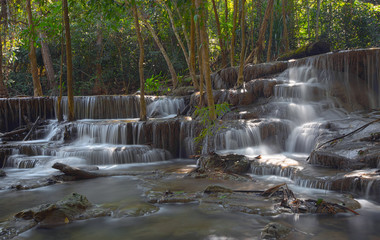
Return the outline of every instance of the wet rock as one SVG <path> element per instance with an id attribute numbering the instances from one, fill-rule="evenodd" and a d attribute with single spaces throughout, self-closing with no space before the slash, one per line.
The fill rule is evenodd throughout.
<path id="1" fill-rule="evenodd" d="M 248 82 L 252 80 L 280 73 L 284 71 L 288 66 L 287 62 L 272 62 L 268 63 L 265 63 L 253 65 L 249 64 L 244 67 L 244 71 L 243 73 L 245 82 Z M 228 89 L 233 88 L 236 84 L 238 76 L 238 71 L 236 67 L 230 67 L 221 70 L 211 75 L 211 79 L 213 84 L 213 89 Z"/>
<path id="2" fill-rule="evenodd" d="M 0 177 L 5 177 L 6 175 L 5 171 L 1 169 L 0 170 Z"/>
<path id="3" fill-rule="evenodd" d="M 3 239 L 10 239 L 37 225 L 42 228 L 49 228 L 69 223 L 75 220 L 92 218 L 109 215 L 109 210 L 100 208 L 91 204 L 85 196 L 76 193 L 72 193 L 61 200 L 53 204 L 45 204 L 29 209 L 24 210 L 16 214 L 13 219 L 2 223 L 0 235 Z"/>
<path id="4" fill-rule="evenodd" d="M 173 90 L 170 94 L 172 96 L 187 96 L 192 94 L 196 91 L 195 90 L 193 86 L 182 86 L 184 87 L 180 87 Z"/>
<path id="5" fill-rule="evenodd" d="M 268 224 L 267 224 L 262 231 L 261 235 L 261 239 L 281 239 L 286 237 L 292 230 L 292 229 L 282 224 L 276 222 L 272 222 Z"/>
<path id="6" fill-rule="evenodd" d="M 362 142 L 352 142 L 352 139 L 348 140 L 343 140 L 343 141 L 333 145 L 324 147 L 324 148 L 315 150 L 310 154 L 309 163 L 311 164 L 341 169 L 349 169 L 354 170 L 366 168 L 376 168 L 380 162 L 380 146 L 372 145 Z"/>
<path id="7" fill-rule="evenodd" d="M 210 170 L 219 170 L 223 172 L 237 174 L 241 174 L 245 173 L 249 170 L 250 166 L 250 162 L 247 157 L 243 155 L 231 154 L 223 156 L 224 155 L 219 155 L 215 153 L 208 154 L 210 155 L 199 157 L 198 164 L 199 168 L 198 171 L 204 172 Z"/>
<path id="8" fill-rule="evenodd" d="M 208 186 L 204 191 L 204 193 L 210 194 L 213 193 L 232 193 L 233 191 L 231 189 L 216 185 L 210 185 L 212 186 Z"/>
<path id="9" fill-rule="evenodd" d="M 171 192 L 173 191 L 167 190 L 169 191 L 162 192 L 158 192 L 152 191 L 147 194 L 148 202 L 151 203 L 161 203 L 159 204 L 168 203 L 183 203 L 198 202 L 201 195 L 197 193 L 188 193 L 181 191 Z"/>
<path id="10" fill-rule="evenodd" d="M 272 79 L 256 79 L 245 83 L 243 89 L 237 89 L 217 90 L 213 91 L 214 102 L 220 104 L 226 102 L 233 106 L 249 105 L 256 102 L 261 98 L 268 98 L 274 95 L 274 86 L 281 82 L 280 80 Z M 197 92 L 191 96 L 190 104 L 193 108 L 199 104 L 200 94 Z M 206 96 L 205 94 L 205 99 L 207 99 Z"/>
<path id="11" fill-rule="evenodd" d="M 349 192 L 372 199 L 372 200 L 379 201 L 380 197 L 380 173 L 378 169 L 356 170 L 345 174 L 341 174 L 335 177 L 331 182 L 331 190 L 341 191 L 345 192 Z"/>
<path id="12" fill-rule="evenodd" d="M 157 212 L 160 208 L 152 204 L 143 202 L 138 202 L 134 203 L 130 203 L 124 204 L 117 203 L 105 204 L 101 206 L 107 209 L 110 209 L 112 213 L 112 217 L 116 218 L 125 217 L 135 217 L 148 215 Z"/>

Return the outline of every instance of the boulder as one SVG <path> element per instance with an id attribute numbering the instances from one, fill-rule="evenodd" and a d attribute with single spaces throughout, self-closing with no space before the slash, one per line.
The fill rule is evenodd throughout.
<path id="1" fill-rule="evenodd" d="M 218 170 L 223 172 L 235 174 L 241 174 L 245 173 L 249 170 L 250 166 L 250 162 L 246 156 L 242 155 L 234 154 L 224 155 L 226 156 L 215 154 L 217 153 L 212 153 L 206 156 L 201 156 L 198 161 L 199 171 L 218 171 Z"/>

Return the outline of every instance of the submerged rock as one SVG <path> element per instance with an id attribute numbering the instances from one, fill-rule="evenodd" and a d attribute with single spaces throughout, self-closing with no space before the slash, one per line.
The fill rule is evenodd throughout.
<path id="1" fill-rule="evenodd" d="M 232 193 L 233 191 L 231 189 L 216 185 L 211 185 L 207 187 L 204 191 L 204 193 L 210 194 L 211 193 Z"/>
<path id="2" fill-rule="evenodd" d="M 281 239 L 286 237 L 292 230 L 292 229 L 282 224 L 276 222 L 272 222 L 268 224 L 267 224 L 262 231 L 261 235 L 261 239 Z"/>

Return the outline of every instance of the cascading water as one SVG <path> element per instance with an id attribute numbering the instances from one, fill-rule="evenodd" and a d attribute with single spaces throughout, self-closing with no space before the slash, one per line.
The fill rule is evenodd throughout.
<path id="1" fill-rule="evenodd" d="M 84 96 L 74 97 L 74 106 L 76 119 L 114 119 L 137 118 L 139 117 L 140 107 L 140 97 L 136 95 L 129 95 L 127 96 Z M 147 104 L 147 117 L 165 117 L 176 114 L 182 109 L 184 108 L 184 102 L 183 98 L 170 98 L 164 97 L 146 96 L 145 100 Z M 63 97 L 62 102 L 63 115 L 66 119 L 68 108 L 67 97 Z"/>

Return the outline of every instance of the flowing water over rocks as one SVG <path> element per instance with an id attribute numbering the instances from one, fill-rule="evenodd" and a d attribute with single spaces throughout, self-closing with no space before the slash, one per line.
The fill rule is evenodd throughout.
<path id="1" fill-rule="evenodd" d="M 119 220 L 109 217 L 77 223 L 51 231 L 53 238 L 67 229 L 73 230 L 71 238 L 80 239 L 108 237 L 113 231 L 117 240 L 129 232 L 131 238 L 194 238 L 215 239 L 219 237 L 242 238 L 260 237 L 262 228 L 268 234 L 275 225 L 273 221 L 285 225 L 290 237 L 321 239 L 333 231 L 326 225 L 331 224 L 338 229 L 333 234 L 342 239 L 359 234 L 349 230 L 347 234 L 342 230 L 360 220 L 368 224 L 368 230 L 360 230 L 365 238 L 375 236 L 377 229 L 370 224 L 380 219 L 369 212 L 380 213 L 379 206 L 368 201 L 380 202 L 380 143 L 380 122 L 372 122 L 380 117 L 380 69 L 380 48 L 330 53 L 293 61 L 250 66 L 245 67 L 245 86 L 241 89 L 228 89 L 236 83 L 236 68 L 226 69 L 214 74 L 214 98 L 217 103 L 228 102 L 233 110 L 220 118 L 220 130 L 198 143 L 193 140 L 203 128 L 196 119 L 179 114 L 191 114 L 199 99 L 199 94 L 195 93 L 190 97 L 147 97 L 147 112 L 150 119 L 145 122 L 138 121 L 139 111 L 139 96 L 109 96 L 75 97 L 76 116 L 78 120 L 74 122 L 56 123 L 54 107 L 57 99 L 49 98 L 1 99 L 0 132 L 6 132 L 26 124 L 25 118 L 32 122 L 39 116 L 50 120 L 50 124 L 44 127 L 45 137 L 35 140 L 2 143 L 0 153 L 0 165 L 6 176 L 1 177 L 0 190 L 0 205 L 8 208 L 0 210 L 1 221 L 17 212 L 43 203 L 40 197 L 56 201 L 73 191 L 83 194 L 96 204 L 110 204 L 110 214 Z M 261 191 L 285 181 L 298 196 L 353 206 L 362 216 L 339 216 L 335 218 L 287 215 L 285 209 L 275 208 L 271 200 L 244 193 L 220 193 L 209 196 L 202 192 L 210 185 L 219 185 L 234 190 Z M 144 169 L 141 173 L 59 184 L 61 180 L 51 177 L 59 172 L 51 168 L 56 161 L 78 167 L 97 167 L 102 171 L 130 171 L 134 169 Z M 202 171 L 194 172 L 196 161 L 183 159 L 208 151 L 228 156 L 239 153 L 244 161 L 234 160 L 213 173 Z M 47 237 L 47 233 L 40 230 L 31 230 L 20 237 L 35 239 Z M 137 232 L 138 227 L 147 232 L 160 230 L 159 235 Z M 95 230 L 95 236 L 89 233 L 89 228 L 98 230 L 99 226 L 105 227 L 105 231 Z M 236 175 L 248 169 L 248 176 Z M 352 197 L 360 199 L 361 208 Z M 67 106 L 67 99 L 63 98 L 63 106 Z M 367 126 L 359 131 L 354 131 L 362 126 Z M 185 205 L 176 205 L 172 203 L 188 203 Z M 123 219 L 127 215 L 135 219 Z M 156 204 L 147 206 L 147 201 Z M 35 189 L 18 191 L 13 189 Z M 309 229 L 314 220 L 315 226 Z"/>

